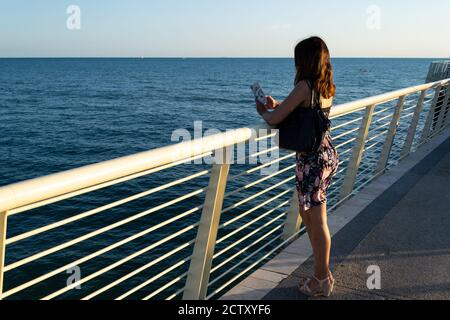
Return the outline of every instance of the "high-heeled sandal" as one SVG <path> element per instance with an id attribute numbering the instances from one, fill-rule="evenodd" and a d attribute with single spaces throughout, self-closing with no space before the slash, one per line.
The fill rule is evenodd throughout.
<path id="1" fill-rule="evenodd" d="M 302 293 L 308 296 L 319 296 L 330 297 L 333 291 L 334 287 L 334 279 L 332 276 L 328 276 L 328 277 L 322 280 L 320 280 L 314 276 L 312 278 L 305 280 L 307 281 L 302 284 L 300 281 L 298 285 L 298 290 Z M 312 279 L 316 280 L 318 284 L 318 285 L 313 291 L 309 286 L 310 282 L 311 284 Z"/>
<path id="2" fill-rule="evenodd" d="M 306 277 L 302 277 L 299 279 L 298 286 L 299 288 L 305 284 L 309 279 L 310 281 L 310 278 Z M 330 271 L 329 273 L 329 278 L 331 282 L 334 288 L 335 280 L 332 273 Z"/>

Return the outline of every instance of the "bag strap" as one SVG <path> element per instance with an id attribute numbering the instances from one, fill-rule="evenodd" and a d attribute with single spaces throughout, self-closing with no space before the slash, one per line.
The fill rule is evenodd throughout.
<path id="1" fill-rule="evenodd" d="M 313 86 L 311 81 L 308 80 L 307 83 L 311 90 L 311 100 L 310 105 L 312 109 L 317 108 L 321 108 L 321 106 L 320 95 L 317 95 L 317 102 L 316 99 L 316 93 Z"/>

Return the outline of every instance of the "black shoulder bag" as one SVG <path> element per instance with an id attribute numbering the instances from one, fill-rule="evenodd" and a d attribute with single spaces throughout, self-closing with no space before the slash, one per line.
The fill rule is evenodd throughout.
<path id="1" fill-rule="evenodd" d="M 332 124 L 321 108 L 320 95 L 315 98 L 316 95 L 312 85 L 308 81 L 308 84 L 312 91 L 311 108 L 297 107 L 282 123 L 277 126 L 278 132 L 279 146 L 280 148 L 299 152 L 304 152 L 308 153 L 313 152 L 317 152 L 321 145 L 327 132 L 330 130 Z"/>

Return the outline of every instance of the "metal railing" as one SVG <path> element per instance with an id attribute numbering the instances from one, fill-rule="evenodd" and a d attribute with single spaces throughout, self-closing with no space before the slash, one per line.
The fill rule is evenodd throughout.
<path id="1" fill-rule="evenodd" d="M 248 127 L 222 133 L 68 171 L 14 184 L 0 188 L 0 299 L 22 297 L 45 299 L 61 298 L 83 285 L 89 292 L 79 291 L 81 300 L 106 297 L 117 299 L 143 299 L 160 298 L 209 299 L 221 295 L 238 280 L 272 256 L 302 232 L 297 195 L 294 185 L 295 153 L 287 152 L 269 163 L 257 164 L 231 175 L 231 169 L 240 167 L 221 162 L 193 173 L 193 166 L 188 166 L 187 175 L 167 182 L 152 177 L 161 172 L 171 172 L 179 168 L 186 168 L 186 163 L 220 153 L 226 158 L 230 146 L 270 139 L 274 134 L 261 135 L 257 129 Z M 450 122 L 449 79 L 404 89 L 332 107 L 333 134 L 341 165 L 329 194 L 331 210 L 445 128 Z M 138 179 L 155 183 L 152 187 L 80 213 L 45 216 L 44 211 L 38 211 L 36 221 L 28 221 L 39 209 L 51 207 L 69 200 L 75 201 L 86 195 Z M 141 210 L 130 214 L 131 209 L 112 211 L 127 205 L 157 196 L 164 192 L 168 193 L 155 207 L 143 202 L 132 208 Z M 267 177 L 252 177 L 257 171 L 274 163 L 282 164 L 287 162 L 288 166 Z M 83 265 L 91 272 L 66 283 L 66 271 Z M 246 157 L 251 158 L 278 149 L 268 148 Z M 104 196 L 110 200 L 123 192 L 115 192 Z M 184 188 L 182 193 L 174 192 L 174 188 Z M 102 219 L 90 220 L 101 215 Z M 77 232 L 71 232 L 78 226 Z"/>
<path id="2" fill-rule="evenodd" d="M 450 77 L 450 60 L 445 60 L 441 61 L 436 61 L 431 63 L 427 77 L 427 82 L 433 82 L 439 80 L 445 79 Z"/>

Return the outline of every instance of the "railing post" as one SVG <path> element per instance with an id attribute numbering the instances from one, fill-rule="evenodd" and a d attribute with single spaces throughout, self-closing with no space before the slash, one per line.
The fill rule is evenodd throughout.
<path id="1" fill-rule="evenodd" d="M 204 300 L 206 297 L 211 267 L 216 241 L 224 197 L 230 165 L 225 159 L 221 164 L 217 163 L 213 165 L 208 186 L 206 192 L 206 196 L 192 256 L 185 287 L 183 295 L 183 300 Z M 226 154 L 225 148 L 223 153 Z"/>
<path id="2" fill-rule="evenodd" d="M 352 192 L 364 151 L 365 145 L 373 115 L 375 105 L 371 105 L 366 108 L 365 116 L 362 121 L 357 140 L 355 141 L 355 145 L 347 168 L 346 173 L 341 190 L 341 199 L 343 199 L 350 195 Z"/>
<path id="3" fill-rule="evenodd" d="M 412 146 L 414 141 L 414 138 L 416 134 L 417 127 L 423 107 L 424 102 L 427 90 L 423 90 L 418 100 L 410 127 L 409 127 L 407 136 L 401 152 L 400 158 L 403 158 L 407 156 L 411 151 Z"/>
<path id="4" fill-rule="evenodd" d="M 447 115 L 443 122 L 443 127 L 445 128 L 450 122 L 450 96 L 447 102 Z M 450 92 L 450 82 L 448 85 L 448 89 Z M 449 65 L 450 67 L 450 64 Z"/>
<path id="5" fill-rule="evenodd" d="M 382 150 L 380 156 L 376 169 L 376 174 L 379 174 L 385 171 L 388 162 L 392 147 L 399 124 L 401 113 L 402 112 L 406 96 L 401 96 L 399 99 L 389 128 L 385 142 Z"/>
<path id="6" fill-rule="evenodd" d="M 446 89 L 446 93 L 440 112 L 439 117 L 436 124 L 436 130 L 439 131 L 444 127 L 444 123 L 445 115 L 449 108 L 448 107 L 449 103 L 450 91 L 450 85 L 448 85 Z"/>
<path id="7" fill-rule="evenodd" d="M 432 125 L 436 108 L 439 98 L 442 85 L 438 85 L 435 90 L 435 95 L 426 120 L 422 133 L 420 141 L 420 143 L 423 143 L 428 139 L 429 135 Z"/>
<path id="8" fill-rule="evenodd" d="M 446 118 L 444 122 L 444 125 L 443 126 L 445 127 L 450 124 L 450 99 L 448 102 L 448 110 Z M 449 87 L 450 89 L 450 84 Z"/>
<path id="9" fill-rule="evenodd" d="M 6 250 L 6 243 L 7 221 L 7 212 L 3 212 L 1 213 L 0 214 L 0 300 L 2 300 L 3 292 L 4 273 L 4 269 Z"/>
<path id="10" fill-rule="evenodd" d="M 289 210 L 287 214 L 282 236 L 283 241 L 287 240 L 299 231 L 301 226 L 302 220 L 300 213 L 299 204 L 298 192 L 296 188 L 294 188 L 293 196 L 292 197 Z"/>

